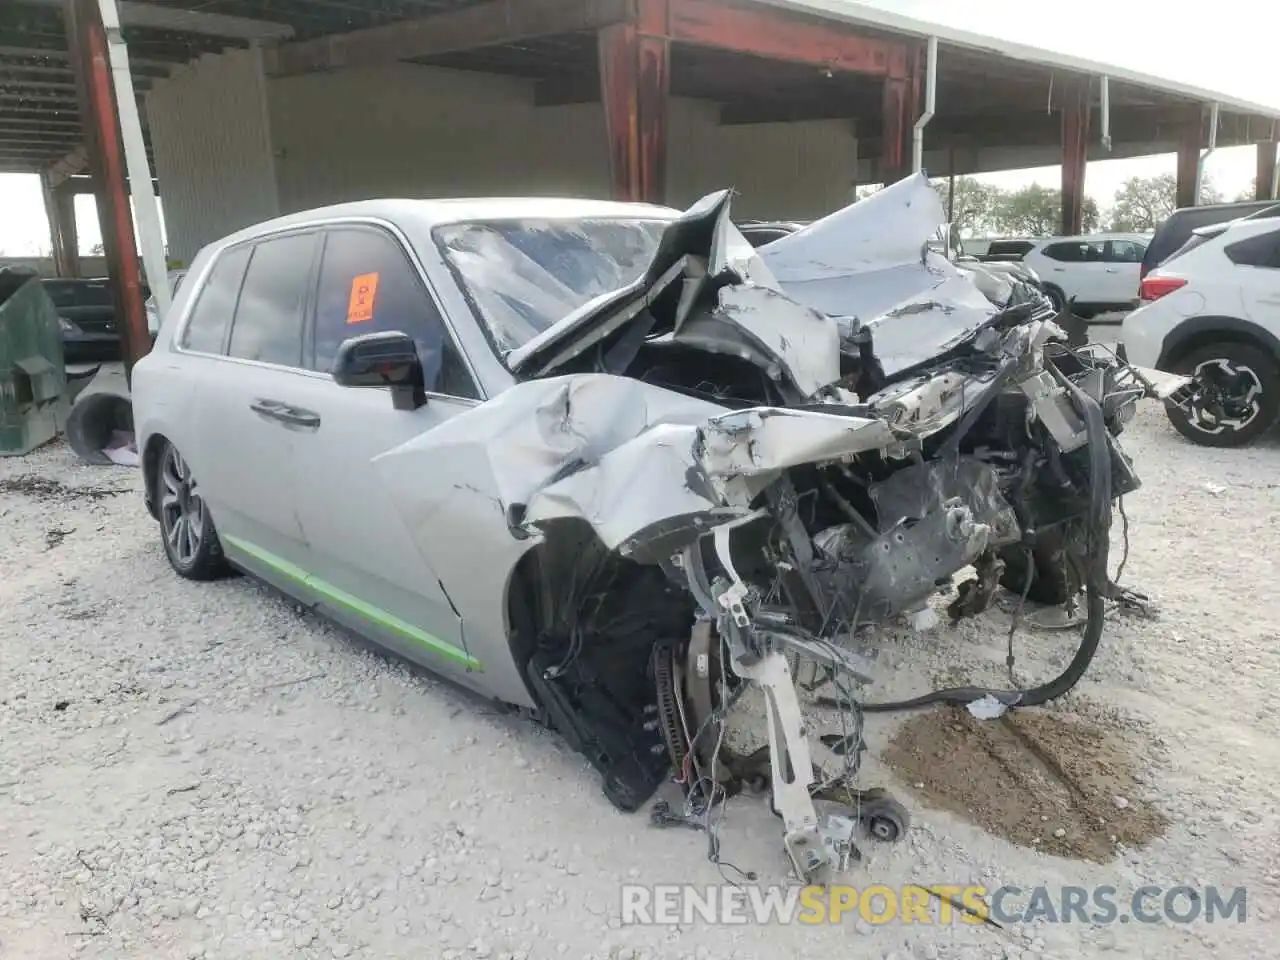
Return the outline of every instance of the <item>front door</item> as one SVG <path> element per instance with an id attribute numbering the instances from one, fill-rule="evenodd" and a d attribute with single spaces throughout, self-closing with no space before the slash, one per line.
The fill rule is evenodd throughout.
<path id="1" fill-rule="evenodd" d="M 295 463 L 301 480 L 296 491 L 297 508 L 312 550 L 310 571 L 321 601 L 331 615 L 427 667 L 458 676 L 482 668 L 467 649 L 460 617 L 372 465 L 372 459 L 472 407 L 478 395 L 434 301 L 398 239 L 378 227 L 352 225 L 327 229 L 316 290 L 314 320 L 305 362 L 315 373 L 290 394 L 290 401 L 318 416 L 317 429 L 295 437 Z M 395 410 L 388 390 L 341 388 L 328 374 L 340 343 L 353 335 L 398 329 L 414 338 L 423 363 L 428 403 L 415 411 Z"/>

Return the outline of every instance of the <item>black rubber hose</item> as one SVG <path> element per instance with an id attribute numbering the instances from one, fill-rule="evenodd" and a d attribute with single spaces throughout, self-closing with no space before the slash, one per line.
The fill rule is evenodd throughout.
<path id="1" fill-rule="evenodd" d="M 1086 581 L 1086 623 L 1081 642 L 1072 660 L 1061 674 L 1044 684 L 1023 690 L 1002 690 L 972 687 L 947 688 L 902 701 L 857 704 L 862 712 L 897 712 L 941 704 L 962 706 L 988 696 L 1011 705 L 1038 706 L 1058 698 L 1074 687 L 1084 675 L 1096 652 L 1104 627 L 1110 531 L 1112 513 L 1110 444 L 1101 407 L 1050 364 L 1049 368 L 1075 402 L 1085 421 L 1089 447 L 1090 513 L 1090 563 Z M 835 698 L 821 697 L 814 700 L 818 705 L 841 708 L 851 706 Z"/>

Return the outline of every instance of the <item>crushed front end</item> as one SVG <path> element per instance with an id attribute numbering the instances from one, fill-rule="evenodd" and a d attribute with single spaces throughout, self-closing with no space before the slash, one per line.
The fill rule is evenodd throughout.
<path id="1" fill-rule="evenodd" d="M 876 838 L 893 840 L 905 830 L 905 811 L 882 791 L 855 788 L 863 711 L 976 700 L 989 694 L 1028 707 L 1055 698 L 1079 681 L 1099 641 L 1105 604 L 1126 598 L 1106 573 L 1113 503 L 1140 484 L 1117 439 L 1140 398 L 1168 390 L 1096 346 L 1072 348 L 1041 293 L 1014 280 L 995 302 L 926 244 L 943 215 L 935 194 L 921 176 L 754 252 L 728 220 L 729 194 L 711 195 L 667 228 L 653 265 L 637 282 L 588 306 L 507 357 L 521 383 L 422 441 L 422 449 L 485 438 L 494 498 L 501 502 L 512 536 L 531 544 L 527 589 L 517 616 L 532 648 L 523 665 L 534 697 L 554 725 L 603 772 L 607 795 L 620 809 L 637 810 L 671 774 L 684 787 L 684 813 L 660 806 L 654 821 L 709 828 L 708 813 L 744 787 L 767 788 L 783 825 L 783 843 L 798 878 L 820 883 L 854 854 L 857 824 Z M 982 614 L 1002 590 L 1035 602 L 1085 610 L 1081 649 L 1060 677 L 1031 690 L 938 690 L 899 704 L 867 704 L 862 696 L 874 673 L 853 642 L 863 630 L 921 611 L 943 593 L 951 618 Z M 840 769 L 815 766 L 805 700 L 814 685 L 797 688 L 796 667 L 801 664 L 839 694 L 824 697 L 841 715 L 841 731 L 820 740 Z M 740 755 L 725 740 L 727 713 L 750 688 L 763 695 L 768 747 Z"/>

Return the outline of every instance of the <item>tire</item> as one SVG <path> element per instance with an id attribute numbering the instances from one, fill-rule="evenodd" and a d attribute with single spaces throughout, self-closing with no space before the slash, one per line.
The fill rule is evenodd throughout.
<path id="1" fill-rule="evenodd" d="M 1061 289 L 1051 284 L 1048 284 L 1043 287 L 1043 292 L 1053 306 L 1055 313 L 1060 314 L 1066 309 L 1067 301 L 1065 294 Z"/>
<path id="2" fill-rule="evenodd" d="M 196 581 L 207 581 L 226 575 L 230 569 L 227 563 L 209 511 L 198 491 L 198 486 L 185 460 L 173 445 L 166 442 L 157 459 L 155 482 L 157 512 L 164 550 L 171 566 L 183 578 Z"/>
<path id="3" fill-rule="evenodd" d="M 1199 445 L 1222 448 L 1238 447 L 1246 445 L 1271 428 L 1280 414 L 1280 364 L 1272 353 L 1250 343 L 1226 341 L 1197 348 L 1172 363 L 1172 371 L 1200 379 L 1203 385 L 1185 407 L 1166 402 L 1166 412 L 1174 428 L 1186 438 Z"/>

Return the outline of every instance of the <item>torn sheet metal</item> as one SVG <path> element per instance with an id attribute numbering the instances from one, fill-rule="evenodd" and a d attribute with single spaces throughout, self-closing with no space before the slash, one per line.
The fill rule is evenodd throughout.
<path id="1" fill-rule="evenodd" d="M 374 463 L 407 519 L 426 523 L 431 512 L 448 509 L 454 489 L 461 486 L 489 497 L 499 510 L 529 503 L 534 494 L 556 481 L 599 465 L 606 454 L 662 424 L 698 424 L 724 410 L 718 405 L 629 379 L 604 375 L 580 375 L 521 383 L 491 399 L 443 422 L 411 440 L 376 457 Z"/>
<path id="2" fill-rule="evenodd" d="M 928 247 L 928 242 L 945 219 L 940 200 L 923 173 L 901 181 L 759 249 L 760 256 L 786 294 L 809 307 L 834 317 L 852 316 L 871 329 L 877 355 L 889 376 L 926 362 L 965 340 L 992 318 L 998 310 L 966 273 Z"/>
<path id="3" fill-rule="evenodd" d="M 785 376 L 804 397 L 809 397 L 840 378 L 839 329 L 834 321 L 768 287 L 733 284 L 719 289 L 716 309 L 687 320 L 673 338 L 678 342 L 699 347 L 713 353 L 737 353 L 764 368 L 771 378 L 777 380 Z"/>
<path id="4" fill-rule="evenodd" d="M 883 420 L 784 408 L 753 408 L 712 417 L 701 429 L 701 448 L 698 461 L 707 474 L 714 477 L 750 476 L 771 473 L 796 465 L 838 460 L 858 453 L 881 448 L 896 442 L 895 434 Z"/>
<path id="5" fill-rule="evenodd" d="M 784 295 L 767 266 L 730 220 L 728 190 L 708 195 L 665 229 L 652 262 L 641 277 L 623 289 L 597 297 L 506 356 L 508 368 L 519 377 L 545 377 L 580 372 L 589 350 L 606 372 L 624 373 L 645 343 L 666 341 L 708 352 L 742 357 L 765 371 L 771 379 L 782 382 L 784 393 L 794 399 L 808 398 L 840 377 L 840 333 L 833 319 Z"/>

